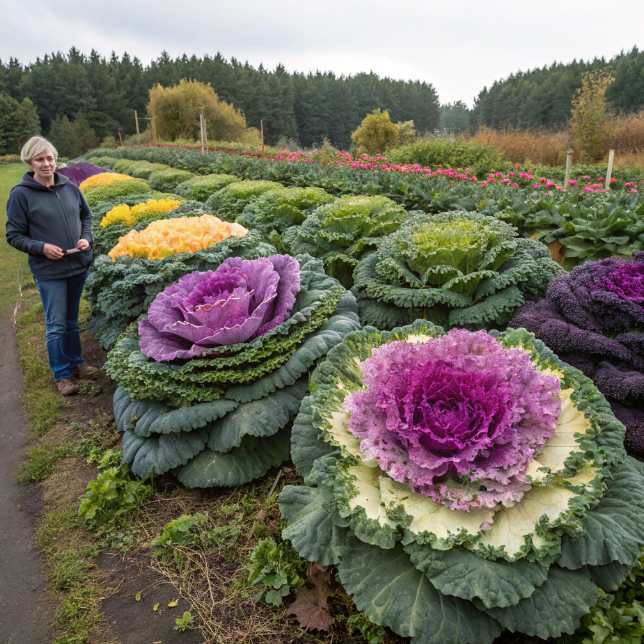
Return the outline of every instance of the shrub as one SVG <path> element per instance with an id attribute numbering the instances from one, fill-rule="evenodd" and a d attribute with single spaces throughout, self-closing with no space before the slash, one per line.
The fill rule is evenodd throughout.
<path id="1" fill-rule="evenodd" d="M 448 332 L 420 319 L 412 325 L 384 333 L 369 328 L 350 334 L 327 355 L 311 376 L 311 395 L 303 401 L 292 431 L 292 459 L 305 482 L 302 486 L 285 486 L 278 501 L 287 526 L 282 534 L 304 558 L 324 566 L 337 565 L 338 577 L 358 608 L 372 621 L 416 642 L 490 644 L 505 628 L 545 639 L 573 632 L 604 591 L 613 592 L 628 574 L 644 544 L 644 464 L 626 456 L 622 443 L 624 430 L 591 380 L 561 360 L 525 330 L 489 334 L 458 329 Z"/>
<path id="2" fill-rule="evenodd" d="M 387 110 L 383 111 L 376 109 L 370 114 L 366 116 L 357 130 L 353 132 L 351 136 L 352 140 L 361 150 L 370 154 L 383 153 L 386 149 L 395 147 L 398 144 L 400 137 L 399 127 L 392 123 Z"/>
<path id="3" fill-rule="evenodd" d="M 291 228 L 284 235 L 284 243 L 290 248 L 292 253 L 308 253 L 323 260 L 327 273 L 340 280 L 346 288 L 353 285 L 351 275 L 360 258 L 375 247 L 380 238 L 395 231 L 407 217 L 407 212 L 400 206 L 386 197 L 345 196 L 315 210 L 304 222 L 301 226 Z"/>
<path id="4" fill-rule="evenodd" d="M 170 191 L 172 190 L 181 183 L 188 180 L 193 177 L 192 172 L 170 168 L 169 169 L 156 171 L 151 174 L 149 180 L 150 185 L 153 189 L 161 191 Z"/>
<path id="5" fill-rule="evenodd" d="M 210 174 L 203 176 L 196 176 L 177 185 L 174 190 L 179 195 L 185 197 L 183 198 L 204 202 L 214 193 L 228 185 L 233 183 L 240 182 L 238 178 L 230 175 L 222 174 Z"/>
<path id="6" fill-rule="evenodd" d="M 241 215 L 245 207 L 260 196 L 270 190 L 283 187 L 281 184 L 270 181 L 243 181 L 232 183 L 211 195 L 206 202 L 206 206 L 221 217 L 231 220 L 235 220 L 237 216 Z"/>
<path id="7" fill-rule="evenodd" d="M 564 131 L 554 132 L 543 132 L 527 130 L 515 130 L 511 129 L 497 130 L 481 126 L 474 135 L 473 140 L 491 148 L 495 148 L 503 153 L 504 157 L 514 163 L 522 164 L 526 163 L 541 164 L 547 166 L 565 165 L 566 161 L 567 151 L 570 147 L 569 133 Z M 496 164 L 486 169 L 498 168 Z M 579 174 L 588 174 L 581 171 Z"/>
<path id="8" fill-rule="evenodd" d="M 553 260 L 546 246 L 534 240 L 518 238 L 513 227 L 495 218 L 473 213 L 453 212 L 434 215 L 413 213 L 397 231 L 382 240 L 375 252 L 365 257 L 358 265 L 353 275 L 355 283 L 354 292 L 358 300 L 362 322 L 384 330 L 410 323 L 419 318 L 450 327 L 463 327 L 471 329 L 492 328 L 507 323 L 515 309 L 524 304 L 524 291 L 544 294 L 552 278 L 564 272 Z"/>
<path id="9" fill-rule="evenodd" d="M 206 249 L 231 236 L 242 237 L 247 234 L 248 230 L 236 223 L 223 222 L 218 218 L 212 215 L 203 215 L 199 217 L 182 217 L 171 219 L 162 219 L 151 222 L 143 231 L 132 230 L 119 240 L 119 242 L 108 254 L 115 262 L 117 257 L 127 256 L 149 260 L 163 259 L 186 252 L 193 253 L 199 250 Z"/>
<path id="10" fill-rule="evenodd" d="M 336 199 L 322 189 L 311 187 L 309 188 L 278 188 L 270 190 L 246 206 L 241 216 L 237 218 L 237 222 L 249 228 L 256 228 L 267 234 L 274 230 L 281 233 L 292 226 L 301 224 L 311 213 L 319 207 L 332 202 Z"/>
<path id="11" fill-rule="evenodd" d="M 476 141 L 466 141 L 462 139 L 422 139 L 408 145 L 386 150 L 386 154 L 389 161 L 395 164 L 419 164 L 424 167 L 430 167 L 438 165 L 455 168 L 469 169 L 476 175 L 500 167 L 503 163 L 503 156 L 499 150 Z"/>
<path id="12" fill-rule="evenodd" d="M 148 317 L 128 328 L 111 351 L 105 369 L 119 385 L 114 397 L 114 411 L 118 429 L 123 432 L 123 459 L 141 476 L 173 470 L 186 487 L 238 486 L 265 474 L 269 468 L 281 464 L 289 455 L 289 426 L 308 387 L 308 370 L 350 331 L 359 328 L 354 297 L 324 273 L 321 262 L 308 256 L 292 257 L 275 255 L 254 260 L 227 259 L 214 271 L 188 273 L 157 296 L 149 307 Z M 183 326 L 173 312 L 188 316 Z M 254 296 L 254 308 L 249 306 L 249 295 Z"/>
<path id="13" fill-rule="evenodd" d="M 118 197 L 124 197 L 128 195 L 151 193 L 153 192 L 150 187 L 147 181 L 140 179 L 136 179 L 128 178 L 131 180 L 117 182 L 107 186 L 93 188 L 85 193 L 85 198 L 90 208 L 93 208 L 102 202 Z M 102 175 L 95 175 L 96 177 L 101 176 L 106 176 L 112 173 L 105 173 Z"/>
<path id="14" fill-rule="evenodd" d="M 194 141 L 200 138 L 200 115 L 202 111 L 206 120 L 207 133 L 210 140 L 239 140 L 246 132 L 246 121 L 242 113 L 231 105 L 220 100 L 210 84 L 182 79 L 178 85 L 167 88 L 157 85 L 150 89 L 150 101 L 147 107 L 148 114 L 155 119 L 156 127 L 159 137 L 164 140 L 173 141 L 179 138 L 188 139 Z"/>

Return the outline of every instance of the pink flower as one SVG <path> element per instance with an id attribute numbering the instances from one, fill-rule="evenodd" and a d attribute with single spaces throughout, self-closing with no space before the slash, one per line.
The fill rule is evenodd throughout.
<path id="1" fill-rule="evenodd" d="M 569 185 L 571 186 L 575 186 L 577 185 L 577 181 L 575 180 L 569 180 Z"/>
<path id="2" fill-rule="evenodd" d="M 626 188 L 634 186 L 634 182 L 628 182 L 624 184 L 625 189 Z"/>
<path id="3" fill-rule="evenodd" d="M 515 169 L 517 169 L 521 168 L 521 165 L 517 165 L 516 164 Z"/>
<path id="4" fill-rule="evenodd" d="M 510 186 L 513 188 L 519 188 L 519 185 L 516 183 L 514 183 Z"/>
<path id="5" fill-rule="evenodd" d="M 558 186 L 557 185 L 556 190 L 563 190 L 563 187 L 562 186 Z"/>
<path id="6" fill-rule="evenodd" d="M 535 183 L 533 187 L 536 189 L 538 189 L 540 186 L 540 184 L 536 183 Z"/>
<path id="7" fill-rule="evenodd" d="M 629 191 L 632 193 L 638 193 L 638 190 L 633 188 Z"/>
<path id="8" fill-rule="evenodd" d="M 542 177 L 538 180 L 543 183 L 547 182 L 547 179 L 544 177 Z"/>

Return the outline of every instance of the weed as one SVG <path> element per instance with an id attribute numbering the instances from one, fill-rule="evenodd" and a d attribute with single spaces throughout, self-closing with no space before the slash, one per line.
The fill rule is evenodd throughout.
<path id="1" fill-rule="evenodd" d="M 19 481 L 24 484 L 36 482 L 43 480 L 48 477 L 54 472 L 56 463 L 62 458 L 64 458 L 74 455 L 76 448 L 72 443 L 65 443 L 55 448 L 39 446 L 32 447 L 28 452 L 26 459 L 21 463 L 17 475 Z"/>
<path id="2" fill-rule="evenodd" d="M 150 543 L 150 547 L 154 548 L 153 556 L 167 556 L 175 546 L 185 546 L 196 540 L 200 527 L 207 521 L 207 516 L 197 512 L 195 515 L 183 515 L 167 524 L 161 534 Z"/>
<path id="3" fill-rule="evenodd" d="M 260 541 L 250 555 L 251 569 L 248 581 L 252 586 L 261 586 L 255 597 L 256 602 L 263 600 L 267 603 L 276 607 L 282 606 L 283 598 L 290 594 L 291 590 L 300 587 L 305 583 L 305 579 L 299 575 L 304 571 L 305 563 L 288 542 L 281 542 L 277 544 L 273 538 L 267 538 Z"/>
<path id="4" fill-rule="evenodd" d="M 89 482 L 78 512 L 90 529 L 96 530 L 109 524 L 118 525 L 124 520 L 127 515 L 153 494 L 152 486 L 142 481 L 132 479 L 128 465 L 123 465 L 119 467 L 111 467 L 99 473 L 97 480 Z"/>
<path id="5" fill-rule="evenodd" d="M 348 618 L 346 623 L 350 633 L 357 629 L 361 633 L 364 639 L 370 644 L 380 644 L 383 642 L 385 635 L 385 629 L 381 626 L 376 625 L 371 622 L 366 615 L 359 613 Z"/>
<path id="6" fill-rule="evenodd" d="M 78 392 L 83 395 L 86 395 L 92 397 L 96 397 L 102 392 L 102 388 L 100 384 L 94 381 L 90 380 L 78 382 Z"/>
<path id="7" fill-rule="evenodd" d="M 193 628 L 194 618 L 189 611 L 183 613 L 182 618 L 176 618 L 175 621 L 176 625 L 173 629 L 182 632 L 184 632 L 189 629 Z"/>

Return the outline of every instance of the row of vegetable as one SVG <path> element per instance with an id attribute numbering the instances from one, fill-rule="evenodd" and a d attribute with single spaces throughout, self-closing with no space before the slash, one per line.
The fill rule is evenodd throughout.
<path id="1" fill-rule="evenodd" d="M 419 643 L 490 643 L 505 629 L 547 639 L 573 633 L 599 599 L 617 591 L 644 547 L 644 465 L 627 453 L 623 442 L 635 455 L 641 454 L 644 296 L 644 262 L 640 256 L 583 263 L 568 274 L 527 226 L 515 228 L 510 214 L 531 219 L 513 194 L 511 208 L 491 186 L 477 208 L 407 212 L 411 203 L 379 194 L 354 194 L 356 185 L 283 187 L 279 167 L 272 179 L 240 180 L 239 164 L 227 156 L 229 174 L 215 158 L 212 174 L 186 176 L 193 154 L 181 151 L 182 170 L 147 166 L 170 159 L 168 150 L 115 151 L 141 159 L 120 159 L 115 170 L 90 177 L 80 187 L 94 206 L 97 257 L 85 291 L 92 310 L 91 327 L 110 353 L 105 369 L 119 386 L 114 399 L 115 422 L 123 435 L 123 459 L 139 477 L 172 473 L 187 487 L 241 485 L 292 458 L 304 484 L 284 487 L 279 505 L 287 526 L 283 534 L 304 559 L 336 567 L 342 584 L 369 619 Z M 591 195 L 571 205 L 553 193 L 550 215 L 567 226 L 574 208 L 623 208 L 635 222 L 639 205 L 630 195 Z M 434 205 L 454 188 L 423 178 Z M 242 159 L 246 171 L 269 168 L 262 160 Z M 480 192 L 460 193 L 463 200 L 480 197 Z M 495 197 L 506 205 L 494 212 Z"/>

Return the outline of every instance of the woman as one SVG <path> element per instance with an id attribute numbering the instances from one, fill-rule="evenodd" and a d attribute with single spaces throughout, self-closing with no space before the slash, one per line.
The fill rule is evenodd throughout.
<path id="1" fill-rule="evenodd" d="M 74 379 L 98 371 L 83 362 L 78 317 L 81 294 L 93 256 L 91 226 L 91 211 L 79 188 L 65 177 L 55 172 L 57 157 L 56 148 L 43 137 L 31 137 L 22 150 L 20 159 L 32 169 L 24 175 L 21 183 L 12 188 L 7 205 L 6 237 L 10 245 L 29 254 L 29 264 L 42 300 L 45 314 L 47 344 L 49 363 L 60 393 L 65 396 L 76 393 L 78 389 Z"/>

